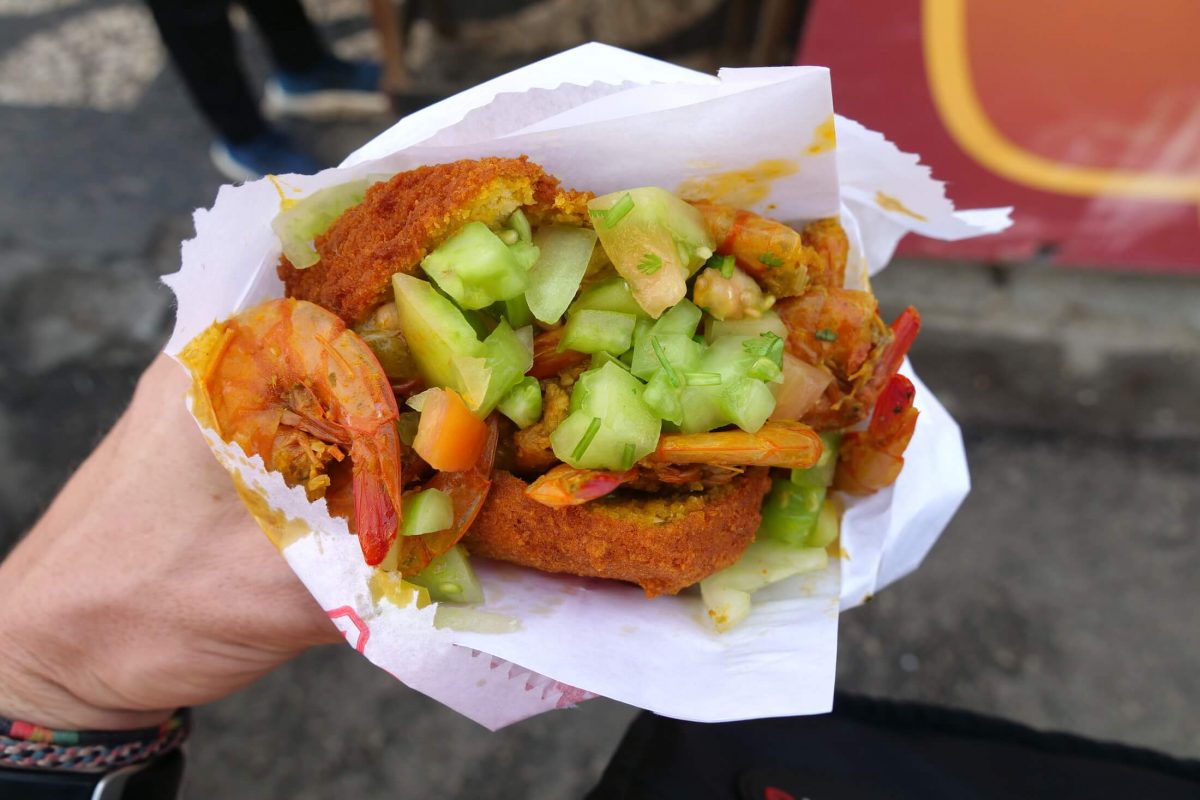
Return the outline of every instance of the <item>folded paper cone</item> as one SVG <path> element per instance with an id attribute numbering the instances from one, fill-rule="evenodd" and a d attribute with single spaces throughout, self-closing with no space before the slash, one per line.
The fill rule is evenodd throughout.
<path id="1" fill-rule="evenodd" d="M 474 634 L 433 627 L 435 609 L 373 602 L 359 544 L 341 519 L 330 517 L 322 500 L 316 503 L 203 426 L 206 438 L 265 529 L 272 533 L 290 565 L 357 650 L 401 681 L 492 729 L 598 694 L 673 717 L 710 722 L 824 712 L 831 708 L 835 668 L 837 615 L 918 566 L 969 490 L 969 479 L 958 427 L 932 394 L 914 379 L 921 416 L 897 484 L 865 499 L 847 499 L 841 534 L 842 557 L 820 573 L 799 576 L 756 593 L 751 617 L 727 634 L 713 631 L 695 594 L 647 599 L 636 586 L 536 572 L 486 561 L 476 565 L 488 599 L 482 608 L 517 620 L 516 631 Z M 847 285 L 865 288 L 869 274 L 885 266 L 899 238 L 909 231 L 952 240 L 1007 228 L 1007 209 L 956 212 L 917 157 L 901 153 L 881 136 L 833 114 L 828 70 L 810 67 L 728 70 L 709 76 L 594 43 L 572 50 L 485 83 L 406 118 L 352 155 L 341 167 L 312 176 L 289 176 L 221 189 L 213 208 L 195 213 L 197 237 L 184 244 L 181 270 L 165 279 L 178 299 L 177 325 L 165 351 L 173 356 L 210 324 L 283 292 L 275 271 L 281 248 L 270 227 L 282 200 L 358 178 L 466 158 L 527 155 L 571 187 L 602 193 L 635 186 L 658 185 L 688 196 L 704 196 L 794 223 L 840 214 L 851 240 Z"/>

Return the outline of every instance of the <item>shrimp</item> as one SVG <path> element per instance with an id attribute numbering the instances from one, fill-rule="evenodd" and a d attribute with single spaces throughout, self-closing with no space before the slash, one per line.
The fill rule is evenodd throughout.
<path id="1" fill-rule="evenodd" d="M 914 308 L 908 307 L 889 328 L 879 315 L 877 302 L 871 293 L 853 290 L 816 288 L 799 297 L 781 301 L 777 309 L 788 330 L 787 351 L 807 364 L 827 369 L 834 378 L 814 407 L 800 418 L 818 430 L 834 430 L 853 426 L 865 419 L 887 381 L 895 374 L 919 330 L 921 318 Z"/>
<path id="2" fill-rule="evenodd" d="M 742 466 L 766 466 L 788 468 L 805 468 L 813 466 L 819 458 L 823 449 L 820 438 L 814 430 L 807 425 L 795 421 L 778 420 L 765 423 L 757 432 L 751 433 L 740 430 L 733 430 L 691 434 L 665 434 L 660 437 L 657 449 L 647 457 L 645 461 L 675 464 L 696 464 Z"/>
<path id="3" fill-rule="evenodd" d="M 389 381 L 369 347 L 335 315 L 314 304 L 289 298 L 265 302 L 224 322 L 214 324 L 187 346 L 181 357 L 193 374 L 197 412 L 226 442 L 235 443 L 249 456 L 259 455 L 270 469 L 281 473 L 289 486 L 303 485 L 311 500 L 323 496 L 330 483 L 329 468 L 346 458 L 350 460 L 354 503 L 354 524 L 367 565 L 380 564 L 396 537 L 401 513 L 401 454 L 397 428 L 398 410 Z"/>
<path id="4" fill-rule="evenodd" d="M 539 333 L 534 339 L 534 354 L 533 363 L 527 374 L 540 380 L 552 377 L 578 364 L 588 361 L 592 356 L 576 351 L 559 349 L 565 326 L 560 326 Z"/>
<path id="5" fill-rule="evenodd" d="M 800 295 L 810 286 L 840 287 L 843 281 L 849 242 L 837 219 L 818 220 L 798 232 L 781 223 L 744 210 L 707 202 L 695 202 L 694 206 L 699 210 L 711 235 L 718 242 L 717 253 L 735 256 L 738 266 L 753 277 L 772 294 L 780 298 Z"/>
<path id="6" fill-rule="evenodd" d="M 904 464 L 903 454 L 912 437 L 919 413 L 913 406 L 914 386 L 905 376 L 897 374 L 892 376 L 879 396 L 870 423 L 865 431 L 847 433 L 843 440 L 833 483 L 835 489 L 858 495 L 870 494 L 892 484 L 897 478 Z"/>
<path id="7" fill-rule="evenodd" d="M 538 478 L 525 489 L 526 496 L 548 507 L 556 508 L 582 504 L 610 493 L 637 476 L 637 469 L 618 472 L 598 470 L 579 469 L 566 464 L 560 464 Z"/>

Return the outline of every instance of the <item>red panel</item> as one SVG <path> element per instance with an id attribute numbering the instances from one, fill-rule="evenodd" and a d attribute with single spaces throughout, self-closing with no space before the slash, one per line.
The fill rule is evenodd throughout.
<path id="1" fill-rule="evenodd" d="M 969 59 L 977 97 L 995 128 L 1019 148 L 1061 163 L 1185 174 L 1200 174 L 1200 50 L 1188 44 L 1189 32 L 1200 29 L 1200 3 L 1184 0 L 1176 16 L 1148 15 L 1135 25 L 1119 26 L 1111 14 L 1116 0 L 1074 0 L 1106 13 L 1048 16 L 1045 0 L 962 0 L 969 3 L 966 28 Z M 1200 214 L 1195 204 L 1059 194 L 1014 183 L 991 172 L 961 148 L 944 126 L 929 92 L 922 43 L 920 0 L 814 0 L 797 63 L 828 65 L 832 69 L 835 106 L 839 112 L 881 131 L 904 150 L 921 153 L 959 208 L 1014 205 L 1014 226 L 1003 234 L 951 244 L 910 236 L 901 247 L 905 253 L 981 259 L 1022 260 L 1047 252 L 1059 263 L 1114 265 L 1200 271 Z"/>

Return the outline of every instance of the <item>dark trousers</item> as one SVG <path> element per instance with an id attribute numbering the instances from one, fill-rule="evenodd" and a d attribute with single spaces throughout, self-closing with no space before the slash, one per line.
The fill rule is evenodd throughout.
<path id="1" fill-rule="evenodd" d="M 230 0 L 147 0 L 164 44 L 197 106 L 219 136 L 233 142 L 244 142 L 266 131 L 267 127 L 242 69 L 228 12 Z M 316 66 L 326 55 L 326 51 L 298 0 L 239 0 L 239 4 L 249 13 L 267 44 L 275 64 L 283 71 L 304 72 Z"/>

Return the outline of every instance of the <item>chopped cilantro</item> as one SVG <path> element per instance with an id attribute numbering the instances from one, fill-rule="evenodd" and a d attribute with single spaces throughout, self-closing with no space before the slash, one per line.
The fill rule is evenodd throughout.
<path id="1" fill-rule="evenodd" d="M 597 417 L 593 417 L 587 429 L 572 453 L 572 458 L 578 460 L 582 458 L 598 432 L 601 425 L 601 418 Z"/>
<path id="2" fill-rule="evenodd" d="M 814 334 L 815 338 L 821 341 L 828 342 L 835 342 L 838 338 L 838 334 L 832 329 L 823 328 L 817 330 Z"/>
<path id="3" fill-rule="evenodd" d="M 774 254 L 770 253 L 763 253 L 758 256 L 758 259 L 761 263 L 770 268 L 774 268 L 781 267 L 784 263 L 782 259 Z"/>
<path id="4" fill-rule="evenodd" d="M 675 388 L 680 388 L 681 384 L 679 377 L 677 373 L 666 356 L 665 352 L 657 337 L 651 337 L 651 345 L 659 362 L 666 374 L 669 383 Z"/>
<path id="5" fill-rule="evenodd" d="M 612 206 L 607 211 L 605 215 L 605 226 L 610 229 L 616 226 L 634 207 L 634 202 L 631 194 L 627 192 Z"/>
<path id="6" fill-rule="evenodd" d="M 662 267 L 662 261 L 661 257 L 653 253 L 645 253 L 642 259 L 637 266 L 637 269 L 645 275 L 653 275 Z"/>
<path id="7" fill-rule="evenodd" d="M 635 444 L 631 442 L 625 444 L 622 457 L 621 466 L 622 471 L 626 471 L 632 468 L 634 463 L 635 449 Z"/>
<path id="8" fill-rule="evenodd" d="M 731 255 L 712 255 L 706 263 L 707 267 L 717 270 L 724 278 L 728 279 L 732 277 L 735 263 L 735 258 Z"/>

